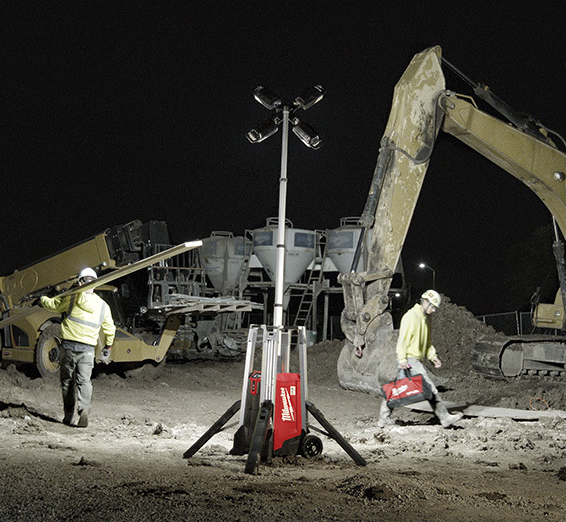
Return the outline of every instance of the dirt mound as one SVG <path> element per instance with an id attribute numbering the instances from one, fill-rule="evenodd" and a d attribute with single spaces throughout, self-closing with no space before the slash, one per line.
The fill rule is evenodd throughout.
<path id="1" fill-rule="evenodd" d="M 494 328 L 476 319 L 473 314 L 464 307 L 452 303 L 448 297 L 443 296 L 443 304 L 436 313 L 431 316 L 432 341 L 443 364 L 443 374 L 469 374 L 472 370 L 470 356 L 472 347 L 481 336 L 497 334 Z"/>
<path id="2" fill-rule="evenodd" d="M 313 345 L 307 349 L 308 377 L 311 383 L 320 385 L 327 384 L 334 384 L 338 382 L 337 367 L 337 363 L 340 352 L 345 342 L 338 340 L 326 341 Z"/>
<path id="3" fill-rule="evenodd" d="M 566 410 L 566 391 L 563 381 L 547 377 L 525 377 L 513 379 L 490 379 L 475 373 L 471 365 L 471 352 L 478 339 L 484 335 L 497 335 L 497 331 L 492 327 L 476 319 L 473 314 L 464 307 L 451 302 L 449 297 L 443 296 L 444 301 L 442 307 L 431 317 L 432 341 L 443 364 L 438 370 L 428 365 L 430 372 L 435 375 L 446 400 L 461 403 L 471 403 L 508 408 L 525 409 L 549 409 Z M 316 344 L 308 348 L 308 373 L 309 383 L 322 386 L 331 386 L 337 383 L 337 362 L 344 341 L 334 340 Z"/>
<path id="4" fill-rule="evenodd" d="M 445 377 L 470 374 L 472 370 L 470 356 L 472 347 L 482 335 L 493 335 L 497 333 L 494 328 L 476 319 L 473 314 L 464 307 L 452 303 L 448 297 L 444 296 L 443 306 L 431 317 L 432 341 L 443 364 L 441 373 Z M 335 382 L 337 378 L 336 366 L 339 355 L 343 345 L 343 341 L 334 340 L 318 343 L 308 348 L 308 361 L 309 379 L 318 384 L 323 384 L 325 380 Z"/>
<path id="5" fill-rule="evenodd" d="M 527 410 L 536 409 L 547 409 L 566 410 L 566 392 L 563 381 L 547 377 L 526 377 L 506 379 L 490 379 L 475 373 L 472 368 L 470 356 L 474 345 L 481 336 L 499 334 L 494 328 L 478 320 L 465 308 L 452 303 L 448 297 L 443 296 L 444 301 L 442 307 L 431 317 L 432 341 L 443 364 L 440 370 L 431 371 L 447 380 L 445 398 L 457 402 L 475 403 L 484 405 Z"/>

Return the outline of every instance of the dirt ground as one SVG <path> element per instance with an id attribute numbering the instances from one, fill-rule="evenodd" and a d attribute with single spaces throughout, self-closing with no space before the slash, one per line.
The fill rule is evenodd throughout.
<path id="1" fill-rule="evenodd" d="M 238 415 L 189 460 L 182 455 L 241 395 L 244 361 L 218 360 L 167 363 L 159 372 L 145 372 L 132 377 L 102 371 L 94 379 L 94 405 L 88 429 L 63 426 L 60 390 L 56 379 L 32 379 L 11 365 L 0 372 L 0 520 L 7 521 L 355 521 L 566 521 L 566 420 L 554 415 L 534 421 L 517 421 L 506 418 L 465 417 L 455 428 L 443 429 L 431 414 L 399 409 L 393 413 L 399 425 L 385 429 L 377 428 L 378 398 L 341 389 L 336 378 L 336 363 L 341 345 L 340 341 L 320 343 L 308 349 L 309 399 L 366 460 L 368 465 L 359 467 L 333 439 L 318 433 L 325 447 L 317 460 L 297 456 L 274 459 L 270 465 L 261 465 L 258 475 L 245 474 L 246 456 L 230 456 Z M 450 303 L 434 319 L 434 343 L 445 365 L 435 373 L 444 380 L 442 388 L 446 400 L 510 408 L 566 410 L 565 383 L 535 378 L 510 382 L 489 380 L 473 374 L 469 362 L 470 346 L 487 329 L 464 309 Z M 320 428 L 315 419 L 308 417 L 312 425 Z"/>

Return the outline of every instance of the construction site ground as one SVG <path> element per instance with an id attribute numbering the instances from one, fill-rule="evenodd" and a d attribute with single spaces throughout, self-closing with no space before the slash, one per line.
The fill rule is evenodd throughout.
<path id="1" fill-rule="evenodd" d="M 399 425 L 383 429 L 377 427 L 379 398 L 341 389 L 336 377 L 336 363 L 342 342 L 327 341 L 308 348 L 309 399 L 365 459 L 368 465 L 359 467 L 334 440 L 319 433 L 325 447 L 317 460 L 294 456 L 274 459 L 270 465 L 261 465 L 257 475 L 245 473 L 246 456 L 230 456 L 236 426 L 228 425 L 188 460 L 182 456 L 241 395 L 244 361 L 223 359 L 168 363 L 157 369 L 125 377 L 108 369 L 95 375 L 93 409 L 87 429 L 63 426 L 61 399 L 57 379 L 35 379 L 11 365 L 0 371 L 0 519 L 4 521 L 273 521 L 566 521 L 566 419 L 551 414 L 536 420 L 521 421 L 508 417 L 466 417 L 453 428 L 444 430 L 432 415 L 403 408 L 393 412 Z M 445 366 L 434 372 L 442 381 L 443 397 L 453 402 L 528 410 L 566 410 L 566 382 L 540 378 L 509 381 L 489 380 L 473 373 L 469 361 L 470 350 L 476 338 L 489 330 L 466 310 L 449 302 L 434 318 L 433 341 Z"/>

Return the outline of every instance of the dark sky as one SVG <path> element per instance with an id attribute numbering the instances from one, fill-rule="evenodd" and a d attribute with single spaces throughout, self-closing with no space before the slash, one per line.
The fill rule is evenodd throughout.
<path id="1" fill-rule="evenodd" d="M 281 145 L 280 134 L 254 146 L 245 139 L 246 132 L 269 114 L 253 99 L 252 90 L 261 83 L 287 100 L 292 100 L 306 87 L 320 83 L 327 91 L 325 98 L 303 116 L 325 140 L 321 150 L 306 149 L 292 134 L 289 141 L 287 216 L 296 227 L 311 229 L 337 228 L 341 217 L 361 215 L 396 83 L 414 54 L 434 45 L 442 45 L 443 55 L 475 81 L 486 84 L 515 109 L 531 114 L 560 134 L 565 134 L 565 39 L 555 21 L 564 19 L 561 2 L 493 2 L 482 7 L 479 2 L 328 2 L 282 2 L 279 9 L 270 7 L 274 2 L 199 2 L 144 2 L 123 0 L 91 2 L 0 2 L 1 37 L 2 203 L 0 274 L 7 273 L 116 225 L 135 220 L 166 220 L 173 243 L 207 237 L 214 229 L 238 233 L 263 225 L 267 217 L 277 215 Z M 548 211 L 530 190 L 449 135 L 440 134 L 403 254 L 406 271 L 415 289 L 430 285 L 430 274 L 413 268 L 422 259 L 435 268 L 437 289 L 477 313 L 499 311 L 503 256 L 509 247 L 551 221 Z M 458 79 L 446 72 L 448 88 L 472 94 Z"/>

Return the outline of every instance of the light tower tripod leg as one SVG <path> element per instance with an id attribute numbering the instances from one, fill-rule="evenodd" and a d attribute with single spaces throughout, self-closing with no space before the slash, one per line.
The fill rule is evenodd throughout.
<path id="1" fill-rule="evenodd" d="M 210 439 L 217 433 L 221 431 L 224 426 L 240 408 L 241 400 L 237 400 L 202 436 L 183 454 L 183 458 L 190 458 Z"/>
<path id="2" fill-rule="evenodd" d="M 262 403 L 260 408 L 254 430 L 246 464 L 245 472 L 249 474 L 257 474 L 260 462 L 262 450 L 264 449 L 273 409 L 273 403 L 267 400 Z"/>
<path id="3" fill-rule="evenodd" d="M 307 409 L 315 418 L 327 431 L 330 436 L 335 440 L 358 465 L 365 466 L 367 462 L 344 438 L 328 421 L 317 407 L 311 402 L 307 401 L 306 404 Z"/>

